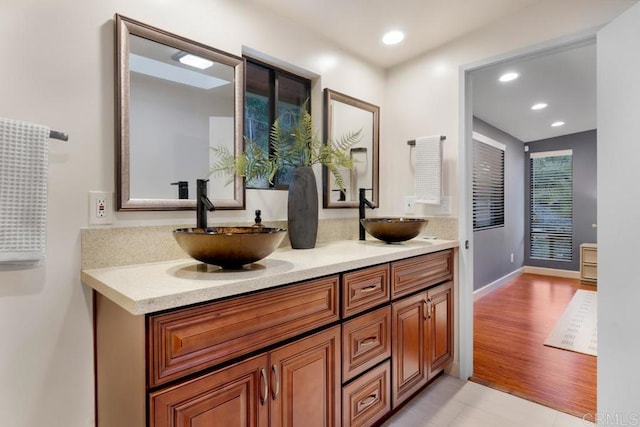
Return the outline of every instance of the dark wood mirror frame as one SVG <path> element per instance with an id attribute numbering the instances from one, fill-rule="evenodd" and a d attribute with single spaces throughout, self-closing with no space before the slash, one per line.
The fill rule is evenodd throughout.
<path id="1" fill-rule="evenodd" d="M 365 148 L 371 153 L 370 160 L 371 167 L 370 178 L 371 186 L 366 186 L 367 190 L 367 199 L 377 206 L 379 205 L 379 120 L 380 114 L 379 107 L 369 103 L 327 88 L 324 88 L 324 118 L 323 127 L 324 143 L 326 144 L 334 138 L 341 135 L 333 135 L 334 131 L 333 114 L 333 103 L 339 103 L 362 110 L 371 114 L 371 123 L 366 125 L 371 129 L 364 129 L 364 135 L 370 134 L 370 141 L 365 141 L 356 145 L 356 147 Z M 323 167 L 323 208 L 358 208 L 357 194 L 353 194 L 355 200 L 347 200 L 343 201 L 335 200 L 335 195 L 340 190 L 332 187 L 332 174 L 328 173 L 327 167 Z M 347 130 L 353 131 L 357 131 L 361 128 L 358 126 Z"/>
<path id="2" fill-rule="evenodd" d="M 116 150 L 117 168 L 116 172 L 117 208 L 121 211 L 159 211 L 196 209 L 196 198 L 186 199 L 131 198 L 130 129 L 130 72 L 129 67 L 130 35 L 136 36 L 191 53 L 218 63 L 227 65 L 233 68 L 234 80 L 234 124 L 234 138 L 233 145 L 236 153 L 243 151 L 244 115 L 244 89 L 245 63 L 244 59 L 191 40 L 167 32 L 116 14 L 115 18 L 116 30 Z M 236 176 L 233 181 L 233 198 L 223 199 L 211 198 L 217 209 L 245 209 L 245 195 L 244 180 Z"/>

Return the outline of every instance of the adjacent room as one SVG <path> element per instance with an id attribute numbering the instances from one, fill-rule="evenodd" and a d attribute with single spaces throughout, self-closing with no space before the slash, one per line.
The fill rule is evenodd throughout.
<path id="1" fill-rule="evenodd" d="M 596 411 L 597 313 L 597 208 L 596 40 L 588 40 L 509 60 L 472 72 L 473 101 L 474 231 L 474 321 L 474 381 L 530 399 L 580 417 Z M 583 305 L 582 312 L 572 309 Z"/>

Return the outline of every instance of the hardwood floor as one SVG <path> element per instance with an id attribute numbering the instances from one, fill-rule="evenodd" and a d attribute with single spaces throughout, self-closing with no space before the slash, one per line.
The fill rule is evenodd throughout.
<path id="1" fill-rule="evenodd" d="M 596 412 L 596 357 L 545 346 L 543 342 L 557 320 L 561 316 L 576 290 L 581 289 L 596 290 L 595 286 L 581 284 L 578 280 L 528 274 L 523 274 L 512 282 L 481 298 L 474 303 L 474 381 L 504 391 L 508 392 L 579 417 Z"/>

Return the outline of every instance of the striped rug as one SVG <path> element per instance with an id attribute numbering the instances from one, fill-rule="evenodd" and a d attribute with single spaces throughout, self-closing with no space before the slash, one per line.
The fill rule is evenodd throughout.
<path id="1" fill-rule="evenodd" d="M 544 345 L 587 354 L 597 356 L 597 295 L 595 291 L 577 290 L 561 317 L 556 323 L 553 329 L 546 339 Z"/>

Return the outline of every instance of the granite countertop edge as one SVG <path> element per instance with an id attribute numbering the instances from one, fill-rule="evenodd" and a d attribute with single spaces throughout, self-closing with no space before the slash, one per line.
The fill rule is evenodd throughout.
<path id="1" fill-rule="evenodd" d="M 397 245 L 388 245 L 378 241 L 337 241 L 318 244 L 314 249 L 301 250 L 286 248 L 279 249 L 264 259 L 253 264 L 243 271 L 224 271 L 214 266 L 208 266 L 190 258 L 150 263 L 82 270 L 81 275 L 82 282 L 118 305 L 133 315 L 142 315 L 235 296 L 339 273 L 347 271 L 458 247 L 458 242 L 450 240 L 426 240 L 417 238 Z"/>

